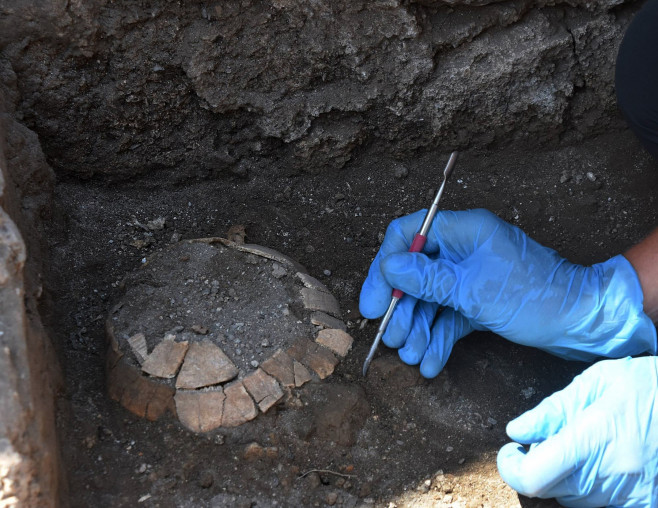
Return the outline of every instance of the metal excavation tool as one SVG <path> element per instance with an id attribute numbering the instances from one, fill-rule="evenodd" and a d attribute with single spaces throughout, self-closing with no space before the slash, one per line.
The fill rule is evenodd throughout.
<path id="1" fill-rule="evenodd" d="M 445 186 L 453 170 L 459 153 L 456 151 L 451 153 L 449 160 L 443 172 L 443 180 L 439 189 L 424 219 L 421 228 L 414 238 L 408 252 L 421 252 L 427 239 L 427 234 L 437 211 L 439 202 L 443 193 Z M 367 356 L 363 366 L 363 376 L 366 376 L 368 369 L 383 335 L 392 316 L 397 304 L 404 293 L 398 289 L 393 289 L 391 302 L 380 324 L 374 341 Z"/>

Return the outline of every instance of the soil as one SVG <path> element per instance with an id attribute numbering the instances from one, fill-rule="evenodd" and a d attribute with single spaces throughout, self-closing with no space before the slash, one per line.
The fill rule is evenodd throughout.
<path id="1" fill-rule="evenodd" d="M 557 506 L 555 502 L 522 499 L 502 482 L 494 466 L 497 450 L 506 442 L 505 423 L 567 384 L 586 364 L 563 361 L 533 349 L 514 345 L 490 333 L 474 333 L 457 344 L 444 371 L 434 380 L 421 380 L 415 367 L 402 365 L 395 352 L 382 347 L 365 379 L 360 371 L 378 323 L 362 320 L 358 313 L 358 292 L 388 224 L 395 217 L 415 211 L 430 203 L 448 154 L 428 152 L 397 161 L 374 149 L 365 151 L 340 170 L 328 170 L 315 175 L 282 175 L 268 180 L 227 176 L 163 186 L 157 173 L 131 182 L 59 181 L 57 187 L 58 210 L 50 225 L 50 271 L 46 275 L 52 307 L 49 319 L 67 379 L 67 393 L 60 399 L 59 429 L 69 477 L 71 507 L 377 506 Z M 137 418 L 105 395 L 104 364 L 106 347 L 103 322 L 119 294 L 120 280 L 141 267 L 142 260 L 176 238 L 222 236 L 235 224 L 246 225 L 247 241 L 274 248 L 300 262 L 339 299 L 350 334 L 356 339 L 352 350 L 328 379 L 302 387 L 298 404 L 275 409 L 238 428 L 199 435 L 186 431 L 173 417 L 151 422 Z M 574 261 L 587 264 L 605 260 L 639 241 L 656 223 L 657 168 L 628 132 L 615 132 L 583 143 L 528 153 L 513 149 L 463 152 L 441 206 L 452 209 L 486 207 Z M 164 228 L 146 231 L 138 226 L 164 217 Z"/>
<path id="2" fill-rule="evenodd" d="M 251 372 L 278 349 L 286 349 L 299 337 L 315 338 L 316 329 L 310 322 L 311 311 L 304 310 L 300 290 L 303 285 L 292 269 L 286 269 L 281 263 L 217 244 L 179 242 L 169 246 L 145 258 L 142 268 L 132 273 L 122 283 L 126 291 L 119 299 L 110 317 L 116 338 L 123 351 L 129 352 L 128 338 L 136 334 L 144 332 L 149 352 L 168 334 L 175 335 L 178 340 L 192 342 L 209 340 L 221 348 L 238 368 L 242 377 Z"/>

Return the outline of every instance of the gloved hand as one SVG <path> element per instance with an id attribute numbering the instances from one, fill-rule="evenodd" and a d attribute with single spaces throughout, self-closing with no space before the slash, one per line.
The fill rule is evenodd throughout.
<path id="1" fill-rule="evenodd" d="M 512 439 L 523 444 L 531 444 L 529 451 L 517 443 L 509 443 L 500 450 L 497 459 L 499 472 L 506 483 L 525 496 L 556 499 L 567 507 L 652 507 L 658 505 L 658 380 L 658 359 L 654 357 L 600 361 L 576 377 L 570 385 L 542 401 L 537 407 L 523 414 L 508 424 L 507 432 Z"/>
<path id="2" fill-rule="evenodd" d="M 656 330 L 651 320 L 643 311 L 643 295 L 637 275 L 628 260 L 620 255 L 605 262 L 588 267 L 572 264 L 552 250 L 537 243 L 520 230 L 483 209 L 457 212 L 445 211 L 438 212 L 431 226 L 423 254 L 406 252 L 425 215 L 423 211 L 392 221 L 363 286 L 360 298 L 360 309 L 363 316 L 373 319 L 383 315 L 390 302 L 392 287 L 405 292 L 382 339 L 387 346 L 398 348 L 401 359 L 409 364 L 420 364 L 421 375 L 433 378 L 442 370 L 455 342 L 472 331 L 488 329 L 514 342 L 539 348 L 568 359 L 591 360 L 597 357 L 620 357 L 647 352 L 656 353 Z M 436 317 L 439 305 L 448 307 Z"/>

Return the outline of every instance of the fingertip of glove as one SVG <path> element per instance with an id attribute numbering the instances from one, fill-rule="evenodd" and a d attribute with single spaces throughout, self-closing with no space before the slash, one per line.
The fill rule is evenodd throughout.
<path id="1" fill-rule="evenodd" d="M 437 377 L 442 370 L 444 365 L 438 361 L 429 361 L 426 359 L 420 364 L 420 372 L 423 377 L 427 379 L 431 379 Z"/>
<path id="2" fill-rule="evenodd" d="M 398 353 L 401 360 L 408 365 L 417 365 L 421 362 L 422 358 L 424 352 L 420 352 L 410 347 L 406 346 L 401 348 Z"/>
<path id="3" fill-rule="evenodd" d="M 409 256 L 409 252 L 401 252 L 397 253 L 392 253 L 387 256 L 381 260 L 380 265 L 380 269 L 386 278 L 386 275 L 396 274 L 401 271 L 401 268 L 406 268 L 408 264 Z"/>
<path id="4" fill-rule="evenodd" d="M 375 319 L 383 315 L 390 301 L 390 296 L 391 288 L 382 282 L 373 283 L 369 277 L 364 283 L 361 289 L 359 300 L 359 311 L 364 318 L 371 319 Z"/>
<path id="5" fill-rule="evenodd" d="M 538 427 L 538 422 L 536 422 L 533 414 L 529 411 L 508 422 L 506 429 L 508 436 L 515 441 L 522 443 L 527 444 L 542 440 L 542 429 Z"/>
<path id="6" fill-rule="evenodd" d="M 520 444 L 515 442 L 511 442 L 504 445 L 499 451 L 497 455 L 497 463 L 500 469 L 501 462 L 506 468 L 508 461 L 517 461 L 521 459 L 525 456 L 527 452 L 525 448 Z"/>
<path id="7" fill-rule="evenodd" d="M 524 459 L 527 452 L 523 446 L 515 442 L 505 444 L 500 450 L 497 455 L 497 468 L 503 480 L 515 490 L 519 491 L 520 487 L 519 475 L 522 470 L 521 464 Z"/>

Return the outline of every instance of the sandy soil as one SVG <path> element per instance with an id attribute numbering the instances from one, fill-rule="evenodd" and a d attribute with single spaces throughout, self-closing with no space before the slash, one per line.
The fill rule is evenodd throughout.
<path id="1" fill-rule="evenodd" d="M 76 181 L 59 182 L 57 189 L 58 211 L 50 222 L 51 265 L 47 278 L 53 306 L 48 320 L 55 334 L 67 381 L 67 392 L 60 402 L 59 423 L 63 451 L 69 468 L 71 507 L 377 506 L 556 506 L 555 502 L 521 499 L 499 479 L 495 465 L 496 450 L 506 441 L 505 423 L 569 382 L 586 365 L 562 361 L 541 352 L 511 344 L 489 333 L 476 333 L 458 343 L 445 370 L 435 380 L 420 380 L 416 368 L 402 365 L 394 351 L 382 348 L 366 379 L 359 374 L 378 323 L 362 323 L 357 306 L 360 286 L 390 220 L 429 204 L 448 153 L 427 153 L 410 160 L 390 160 L 367 150 L 342 170 L 316 175 L 291 174 L 266 181 L 228 177 L 211 181 L 190 181 L 164 186 L 157 175 L 119 185 Z M 300 407 L 274 410 L 237 429 L 193 435 L 171 417 L 154 423 L 135 417 L 105 395 L 103 366 L 105 353 L 103 323 L 124 276 L 139 267 L 142 259 L 180 237 L 222 236 L 232 224 L 245 224 L 249 242 L 270 246 L 298 260 L 337 296 L 356 345 L 331 378 L 303 388 Z M 628 133 L 616 133 L 581 144 L 524 154 L 513 150 L 463 153 L 444 197 L 443 207 L 457 209 L 485 207 L 525 229 L 530 235 L 576 262 L 593 263 L 607 259 L 636 242 L 657 223 L 655 197 L 658 186 L 658 169 Z M 147 231 L 137 226 L 164 217 L 165 227 Z"/>

